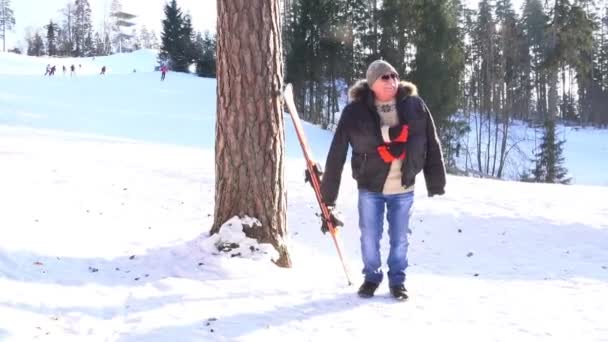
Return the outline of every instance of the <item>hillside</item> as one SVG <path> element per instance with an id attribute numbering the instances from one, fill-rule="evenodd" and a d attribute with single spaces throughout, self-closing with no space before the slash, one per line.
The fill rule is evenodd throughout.
<path id="1" fill-rule="evenodd" d="M 375 298 L 366 301 L 355 296 L 356 287 L 347 286 L 330 238 L 321 234 L 311 187 L 303 182 L 303 162 L 290 122 L 286 121 L 287 154 L 285 176 L 288 199 L 288 232 L 294 267 L 287 270 L 274 267 L 265 253 L 232 257 L 218 252 L 207 232 L 213 220 L 215 81 L 171 72 L 163 83 L 156 72 L 129 72 L 126 64 L 153 65 L 153 56 L 131 55 L 138 63 L 124 62 L 125 73 L 46 78 L 33 72 L 40 65 L 26 57 L 0 55 L 0 292 L 0 341 L 343 341 L 365 341 L 391 337 L 416 341 L 607 341 L 608 253 L 608 205 L 605 186 L 532 184 L 449 176 L 445 196 L 427 198 L 422 175 L 417 181 L 407 283 L 412 299 L 405 303 L 394 303 L 384 283 Z M 346 257 L 357 286 L 361 279 L 356 187 L 346 166 L 338 206 L 346 220 L 342 232 Z M 322 163 L 332 137 L 331 133 L 306 124 L 313 152 Z M 575 162 L 588 168 L 596 164 L 600 152 Z M 7 58 L 13 60 L 11 70 L 22 67 L 23 73 L 6 73 Z M 387 255 L 386 238 L 381 249 Z M 239 220 L 229 222 L 238 228 Z M 245 246 L 251 241 L 237 240 Z"/>

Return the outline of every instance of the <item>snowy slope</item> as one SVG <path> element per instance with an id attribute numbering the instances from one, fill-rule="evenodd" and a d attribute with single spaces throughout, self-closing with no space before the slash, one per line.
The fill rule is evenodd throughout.
<path id="1" fill-rule="evenodd" d="M 68 70 L 67 76 L 69 77 L 69 67 L 74 63 L 77 75 L 96 75 L 100 73 L 102 66 L 106 66 L 108 74 L 125 73 L 132 73 L 134 69 L 139 72 L 152 72 L 157 64 L 157 60 L 158 51 L 149 49 L 143 49 L 130 53 L 117 54 L 109 56 L 101 56 L 85 58 L 55 57 L 39 57 L 27 56 L 10 53 L 0 52 L 0 75 L 36 75 L 43 76 L 47 65 L 57 66 L 56 76 L 64 76 L 62 70 L 62 66 L 66 66 Z"/>
<path id="2" fill-rule="evenodd" d="M 287 160 L 285 173 L 288 195 L 289 241 L 295 268 L 287 270 L 274 267 L 263 252 L 253 258 L 231 257 L 212 250 L 207 232 L 213 220 L 215 82 L 173 72 L 160 84 L 157 72 L 100 76 L 90 75 L 71 80 L 0 74 L 0 302 L 0 341 L 367 341 L 380 338 L 419 341 L 608 341 L 608 304 L 608 207 L 605 187 L 528 184 L 448 176 L 447 195 L 429 200 L 424 190 L 423 178 L 418 179 L 407 285 L 413 297 L 407 303 L 394 303 L 384 283 L 375 299 L 363 300 L 353 295 L 357 288 L 347 286 L 329 237 L 321 235 L 311 188 L 303 182 L 303 161 L 289 121 L 287 125 Z M 345 217 L 343 236 L 348 263 L 358 286 L 361 268 L 356 211 L 356 191 L 347 166 L 338 205 Z M 305 125 L 314 152 L 322 162 L 332 134 Z M 590 168 L 595 159 L 580 161 Z"/>

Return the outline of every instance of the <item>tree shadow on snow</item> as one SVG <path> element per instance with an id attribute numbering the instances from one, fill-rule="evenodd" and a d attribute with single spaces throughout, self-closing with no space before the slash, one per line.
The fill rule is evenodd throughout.
<path id="1" fill-rule="evenodd" d="M 370 304 L 370 300 L 358 298 L 354 293 L 338 294 L 329 298 L 308 301 L 302 304 L 281 306 L 271 310 L 260 312 L 246 312 L 224 317 L 215 317 L 211 320 L 203 320 L 193 324 L 169 326 L 142 333 L 134 333 L 118 340 L 122 342 L 128 342 L 162 340 L 171 340 L 178 336 L 181 341 L 234 341 L 238 339 L 243 339 L 247 335 L 259 330 L 270 330 L 292 322 L 304 321 L 314 317 L 330 315 L 352 310 L 358 306 Z M 284 336 L 285 340 L 289 340 L 289 336 Z M 394 302 L 394 300 L 387 299 L 386 301 Z M 200 307 L 205 307 L 203 302 Z"/>
<path id="2" fill-rule="evenodd" d="M 39 255 L 26 251 L 7 251 L 0 249 L 0 277 L 26 282 L 59 284 L 69 286 L 77 286 L 87 284 L 97 284 L 107 286 L 137 286 L 167 278 L 182 278 L 196 280 L 216 280 L 230 278 L 229 273 L 221 265 L 221 258 L 207 253 L 201 250 L 201 237 L 180 245 L 149 249 L 143 254 L 126 255 L 108 259 L 104 258 L 72 257 Z M 2 265 L 3 261 L 8 264 Z"/>

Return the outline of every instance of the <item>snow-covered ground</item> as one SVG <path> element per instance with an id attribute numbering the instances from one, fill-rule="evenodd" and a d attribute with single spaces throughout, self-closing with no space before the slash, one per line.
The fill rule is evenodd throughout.
<path id="1" fill-rule="evenodd" d="M 0 53 L 0 341 L 365 341 L 383 339 L 425 341 L 608 341 L 608 188 L 599 186 L 530 184 L 449 176 L 446 196 L 428 199 L 420 177 L 413 219 L 407 286 L 412 298 L 403 304 L 391 300 L 385 283 L 373 299 L 365 300 L 355 297 L 356 286 L 348 287 L 329 236 L 321 235 L 312 190 L 303 181 L 301 154 L 288 119 L 286 178 L 288 197 L 289 242 L 295 267 L 286 270 L 273 267 L 263 249 L 252 257 L 235 257 L 215 251 L 207 232 L 213 220 L 215 81 L 171 73 L 162 84 L 157 73 L 143 72 L 145 64 L 153 67 L 156 59 L 151 55 L 115 57 L 117 72 L 101 77 L 93 73 L 72 78 L 34 76 L 32 59 Z M 347 260 L 358 286 L 360 265 L 355 188 L 347 166 L 338 203 L 346 222 L 342 232 Z M 305 126 L 314 153 L 322 162 L 332 133 Z M 575 161 L 582 168 L 594 168 L 596 157 Z M 138 64 L 138 73 L 132 73 L 130 64 Z M 596 146 L 588 143 L 590 154 Z"/>

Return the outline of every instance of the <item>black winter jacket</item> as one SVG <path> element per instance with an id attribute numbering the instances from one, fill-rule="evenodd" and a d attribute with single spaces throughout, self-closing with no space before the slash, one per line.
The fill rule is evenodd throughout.
<path id="1" fill-rule="evenodd" d="M 349 146 L 352 147 L 351 165 L 353 178 L 357 181 L 358 188 L 381 193 L 391 165 L 383 161 L 377 151 L 377 147 L 383 143 L 380 127 L 380 118 L 375 108 L 373 94 L 366 81 L 358 81 L 349 91 L 350 103 L 343 109 L 327 158 L 321 186 L 322 197 L 328 205 L 333 206 L 337 198 L 343 169 Z M 440 145 L 431 113 L 421 98 L 417 96 L 417 90 L 414 84 L 401 81 L 397 95 L 397 110 L 400 123 L 409 125 L 409 135 L 406 144 L 406 156 L 402 166 L 402 185 L 408 187 L 414 184 L 416 175 L 423 170 L 428 194 L 430 196 L 443 194 L 446 182 L 445 169 Z"/>

